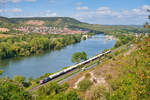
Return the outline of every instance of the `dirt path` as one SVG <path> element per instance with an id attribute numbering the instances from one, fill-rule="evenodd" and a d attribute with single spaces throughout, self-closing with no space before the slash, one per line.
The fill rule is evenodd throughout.
<path id="1" fill-rule="evenodd" d="M 125 56 L 130 55 L 130 53 L 134 51 L 136 48 L 136 46 L 135 46 L 131 48 L 128 52 L 123 55 Z"/>
<path id="2" fill-rule="evenodd" d="M 76 81 L 78 82 L 75 82 L 75 86 L 72 88 L 77 88 L 79 82 L 83 80 L 85 77 L 86 76 L 83 76 Z"/>
<path id="3" fill-rule="evenodd" d="M 122 59 L 117 58 L 117 60 L 108 60 L 110 61 L 99 65 L 98 66 L 100 67 L 96 67 L 96 69 L 90 72 L 87 73 L 90 73 L 91 77 L 90 79 L 94 84 L 95 85 L 100 84 L 106 87 L 107 89 L 109 85 L 108 80 L 112 79 L 113 78 L 118 78 L 120 76 L 120 72 L 117 70 L 121 67 L 118 67 L 121 65 L 118 63 L 122 61 Z M 86 73 L 83 74 L 77 77 L 72 80 L 69 80 L 74 82 L 68 82 L 71 83 L 71 86 L 73 86 L 73 88 L 77 88 L 78 83 L 85 78 L 85 75 Z M 132 47 L 131 46 L 131 50 L 130 48 L 127 52 L 125 52 L 123 56 L 126 56 L 131 54 L 131 52 L 133 52 L 136 48 L 136 46 Z"/>

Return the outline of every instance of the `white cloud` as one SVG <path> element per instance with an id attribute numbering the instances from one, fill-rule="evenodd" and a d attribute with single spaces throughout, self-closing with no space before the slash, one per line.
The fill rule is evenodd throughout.
<path id="1" fill-rule="evenodd" d="M 5 3 L 9 2 L 16 3 L 21 2 L 21 0 L 0 0 L 0 3 Z"/>
<path id="2" fill-rule="evenodd" d="M 19 8 L 14 8 L 12 9 L 0 9 L 0 13 L 6 12 L 7 13 L 14 13 L 23 12 L 23 10 Z"/>
<path id="3" fill-rule="evenodd" d="M 139 8 L 136 8 L 128 10 L 115 11 L 111 9 L 108 7 L 100 7 L 94 11 L 79 12 L 75 15 L 73 16 L 76 18 L 82 21 L 83 21 L 96 24 L 140 24 L 138 23 L 143 24 L 147 21 L 146 20 L 145 18 L 150 14 L 147 11 L 147 10 L 150 6 L 149 5 L 145 5 Z"/>
<path id="4" fill-rule="evenodd" d="M 0 13 L 4 12 L 2 11 L 4 10 L 0 9 Z"/>
<path id="5" fill-rule="evenodd" d="M 81 2 L 76 3 L 77 6 L 80 6 L 84 3 Z"/>
<path id="6" fill-rule="evenodd" d="M 0 0 L 0 3 L 5 3 L 9 1 L 10 0 Z"/>
<path id="7" fill-rule="evenodd" d="M 8 3 L 9 2 L 16 3 L 24 1 L 29 2 L 35 2 L 37 0 L 0 0 L 0 3 Z"/>
<path id="8" fill-rule="evenodd" d="M 15 9 L 11 9 L 10 12 L 17 13 L 18 12 L 22 12 L 23 10 L 19 8 L 13 8 Z"/>
<path id="9" fill-rule="evenodd" d="M 96 10 L 98 11 L 107 11 L 111 9 L 108 7 L 101 7 Z"/>
<path id="10" fill-rule="evenodd" d="M 49 10 L 47 12 L 46 10 L 45 16 L 43 13 L 44 16 L 49 17 L 56 17 L 57 15 L 57 14 Z"/>
<path id="11" fill-rule="evenodd" d="M 21 2 L 21 0 L 10 0 L 11 2 L 16 3 Z"/>
<path id="12" fill-rule="evenodd" d="M 88 10 L 88 7 L 86 6 L 82 6 L 84 7 L 78 7 L 75 9 L 80 10 Z"/>
<path id="13" fill-rule="evenodd" d="M 35 2 L 37 0 L 26 0 L 24 1 L 31 2 Z"/>
<path id="14" fill-rule="evenodd" d="M 54 3 L 54 0 L 50 0 L 50 3 Z"/>
<path id="15" fill-rule="evenodd" d="M 53 13 L 49 16 L 54 17 L 58 16 L 57 15 L 56 13 Z"/>
<path id="16" fill-rule="evenodd" d="M 141 8 L 147 10 L 149 9 L 150 11 L 150 5 L 145 5 Z"/>
<path id="17" fill-rule="evenodd" d="M 102 7 L 98 8 L 96 12 L 100 14 L 105 14 L 103 15 L 111 14 L 111 12 L 110 8 L 106 7 Z"/>
<path id="18" fill-rule="evenodd" d="M 88 10 L 89 9 L 88 6 L 81 6 L 84 4 L 82 2 L 78 2 L 77 4 L 76 2 L 76 7 L 77 5 L 76 9 L 79 10 Z"/>

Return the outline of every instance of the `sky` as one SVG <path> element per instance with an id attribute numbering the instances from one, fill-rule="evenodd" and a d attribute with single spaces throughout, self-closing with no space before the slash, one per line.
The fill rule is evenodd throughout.
<path id="1" fill-rule="evenodd" d="M 147 20 L 148 22 L 148 16 L 150 13 L 147 12 L 147 9 L 150 9 L 150 0 L 0 0 L 0 16 L 11 17 L 71 17 L 81 21 L 93 24 L 97 24 L 114 25 L 143 25 Z"/>

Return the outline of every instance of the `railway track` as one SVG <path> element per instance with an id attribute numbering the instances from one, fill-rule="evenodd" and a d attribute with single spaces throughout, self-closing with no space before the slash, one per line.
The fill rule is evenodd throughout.
<path id="1" fill-rule="evenodd" d="M 58 80 L 60 80 L 58 79 L 64 76 L 62 75 L 64 75 L 75 72 L 75 71 L 79 70 L 79 68 L 75 68 L 77 69 L 74 69 L 71 71 L 59 76 L 60 77 L 55 78 L 50 81 L 48 81 L 48 82 L 37 86 L 32 88 L 32 89 L 29 90 L 29 92 L 31 92 L 35 90 L 36 90 L 42 86 L 43 86 L 53 81 Z M 71 75 L 68 77 L 64 79 L 59 81 L 58 84 L 62 84 L 67 81 L 73 77 L 77 75 L 82 71 L 80 69 L 80 71 L 76 73 Z M 99 57 L 104 56 L 100 54 L 98 55 L 93 57 L 87 60 L 88 61 L 90 62 L 91 61 L 97 60 Z M 88 70 L 96 66 L 98 64 L 93 64 L 95 65 L 92 65 L 85 69 L 86 70 Z M 121 46 L 120 48 L 113 50 L 112 53 L 113 53 L 124 47 L 125 46 Z M 109 52 L 105 53 L 107 54 L 112 52 L 111 51 Z M 82 62 L 77 65 L 83 64 L 83 62 Z M 85 66 L 87 64 L 86 62 Z M 91 60 L 90 61 L 90 59 L 91 59 Z M 85 61 L 84 60 L 84 62 L 85 62 Z"/>

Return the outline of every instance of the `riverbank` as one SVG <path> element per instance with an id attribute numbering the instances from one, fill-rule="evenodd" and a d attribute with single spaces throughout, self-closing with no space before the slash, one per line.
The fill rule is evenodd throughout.
<path id="1" fill-rule="evenodd" d="M 53 51 L 42 56 L 34 56 L 20 59 L 22 60 L 17 61 L 13 61 L 13 59 L 9 61 L 5 61 L 8 63 L 5 67 L 0 68 L 4 70 L 4 72 L 1 77 L 8 76 L 11 78 L 13 78 L 14 75 L 22 75 L 26 77 L 27 79 L 30 77 L 34 78 L 34 79 L 43 75 L 46 73 L 53 73 L 63 69 L 66 66 L 70 66 L 74 64 L 74 63 L 71 62 L 71 58 L 73 53 L 75 52 L 84 51 L 87 53 L 88 57 L 89 58 L 101 52 L 105 49 L 109 49 L 113 47 L 115 45 L 116 41 L 117 40 L 109 40 L 106 44 L 105 40 L 106 41 L 105 35 L 101 34 L 97 34 L 99 35 L 95 35 L 94 38 L 90 38 L 86 40 L 84 40 L 79 43 L 72 45 L 70 45 L 58 51 Z M 18 71 L 19 69 L 19 73 Z"/>
<path id="2" fill-rule="evenodd" d="M 82 35 L 53 35 L 55 34 L 47 35 L 41 35 L 33 34 L 30 34 L 26 35 L 21 35 L 17 37 L 5 38 L 1 38 L 0 45 L 0 58 L 1 60 L 10 58 L 17 57 L 22 56 L 20 57 L 26 56 L 30 56 L 35 54 L 39 54 L 47 50 L 60 50 L 62 48 L 66 47 L 68 45 L 77 43 L 81 41 L 82 37 Z"/>

